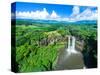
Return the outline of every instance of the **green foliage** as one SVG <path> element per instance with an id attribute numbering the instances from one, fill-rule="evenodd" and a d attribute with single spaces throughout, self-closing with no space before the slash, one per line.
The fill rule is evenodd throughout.
<path id="1" fill-rule="evenodd" d="M 19 21 L 17 21 L 17 25 L 18 23 L 19 25 L 16 26 L 16 63 L 18 63 L 18 66 L 15 67 L 18 67 L 18 72 L 25 72 L 42 71 L 48 71 L 53 70 L 54 65 L 58 55 L 60 49 L 65 47 L 66 43 L 65 36 L 67 36 L 72 35 L 81 40 L 85 40 L 84 41 L 86 45 L 84 50 L 85 54 L 88 50 L 93 50 L 93 56 L 97 56 L 96 47 L 93 48 L 94 43 L 91 43 L 91 41 L 97 41 L 97 34 L 96 27 L 93 25 L 71 25 L 55 24 L 44 24 L 34 23 L 27 25 L 27 23 L 22 21 L 19 24 Z M 56 39 L 60 39 L 60 41 L 56 41 Z M 51 42 L 53 39 L 54 43 Z"/>
<path id="2" fill-rule="evenodd" d="M 18 64 L 18 72 L 28 72 L 39 71 L 43 71 L 48 70 L 46 71 L 53 70 L 54 63 L 56 59 L 58 54 L 58 50 L 63 47 L 64 47 L 64 44 L 59 44 L 62 42 L 56 42 L 56 46 L 55 44 L 42 45 L 40 44 L 43 39 L 46 38 L 49 40 L 50 40 L 49 36 L 52 34 L 50 32 L 50 35 L 48 35 L 45 34 L 45 32 L 48 34 L 49 34 L 49 33 L 51 30 L 48 32 L 47 30 L 47 33 L 44 29 L 40 30 L 39 29 L 37 26 L 37 30 L 33 28 L 35 27 L 33 26 L 34 27 L 30 26 L 20 25 L 22 26 L 16 26 L 16 61 Z M 57 32 L 56 38 L 58 36 L 59 36 Z M 52 35 L 55 36 L 55 34 Z M 56 33 L 55 31 L 54 33 Z"/>

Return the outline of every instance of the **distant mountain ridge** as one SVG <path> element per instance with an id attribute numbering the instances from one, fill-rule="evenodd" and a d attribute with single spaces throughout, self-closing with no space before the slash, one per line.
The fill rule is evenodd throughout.
<path id="1" fill-rule="evenodd" d="M 54 24 L 58 23 L 71 24 L 97 24 L 97 20 L 85 20 L 73 22 L 63 21 L 51 20 L 39 20 L 27 19 L 17 19 L 15 20 L 22 21 L 27 21 L 31 23 L 45 23 L 46 25 L 46 23 L 50 24 L 54 23 Z"/>

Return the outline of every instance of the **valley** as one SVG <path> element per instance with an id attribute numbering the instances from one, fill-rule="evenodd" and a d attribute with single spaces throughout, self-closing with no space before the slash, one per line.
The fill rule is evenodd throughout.
<path id="1" fill-rule="evenodd" d="M 89 67 L 95 68 L 97 65 L 97 46 L 96 48 L 97 40 L 97 27 L 94 21 L 94 24 L 90 22 L 88 23 L 90 24 L 78 23 L 80 24 L 64 23 L 60 22 L 52 23 L 45 23 L 41 21 L 41 23 L 32 22 L 28 21 L 18 21 L 20 20 L 16 21 L 16 27 L 15 25 L 16 31 L 15 35 L 16 37 L 16 61 L 17 65 L 16 67 L 18 72 L 25 72 L 42 71 L 48 71 L 55 70 L 55 65 L 57 65 L 58 58 L 61 58 L 60 55 L 61 57 L 60 52 L 62 55 L 64 51 L 65 54 L 65 50 L 68 46 L 68 37 L 70 36 L 74 36 L 76 38 L 76 42 L 75 49 L 81 53 L 83 57 L 81 59 L 79 58 L 79 60 L 82 60 L 85 66 L 88 68 L 88 63 L 91 63 L 91 65 L 89 65 Z M 87 56 L 91 55 L 93 57 L 88 59 L 93 59 L 92 63 L 90 62 L 92 61 L 84 61 L 89 58 Z M 67 60 L 72 59 L 74 59 L 72 56 L 75 56 L 73 55 Z M 67 67 L 63 69 L 69 69 Z M 81 56 L 75 55 L 76 56 L 80 57 Z M 69 61 L 66 61 L 66 62 L 67 63 Z M 12 29 L 14 29 L 13 26 Z M 82 66 L 81 68 L 83 68 Z M 67 53 L 66 54 L 67 56 Z M 62 59 L 63 61 L 63 58 Z M 74 63 L 73 64 L 74 66 Z M 76 68 L 77 70 L 77 67 Z"/>

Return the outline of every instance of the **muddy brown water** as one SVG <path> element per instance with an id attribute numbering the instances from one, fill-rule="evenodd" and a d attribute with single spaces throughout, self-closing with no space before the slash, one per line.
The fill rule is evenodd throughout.
<path id="1" fill-rule="evenodd" d="M 83 57 L 82 53 L 78 51 L 76 51 L 76 53 L 71 52 L 71 53 L 66 50 L 64 50 L 59 54 L 57 62 L 54 68 L 56 70 L 66 70 L 70 69 L 68 70 L 73 69 L 83 69 L 84 68 L 84 64 Z"/>

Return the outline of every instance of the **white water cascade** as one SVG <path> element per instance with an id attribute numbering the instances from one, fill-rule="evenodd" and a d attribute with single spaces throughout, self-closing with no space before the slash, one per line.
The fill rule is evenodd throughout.
<path id="1" fill-rule="evenodd" d="M 84 68 L 83 54 L 82 56 L 81 52 L 79 52 L 75 49 L 75 45 L 76 39 L 74 36 L 68 36 L 68 47 L 63 51 L 62 52 L 59 56 L 57 62 L 56 67 L 55 65 L 55 70 L 59 70 L 70 69 L 80 69 Z"/>
<path id="2" fill-rule="evenodd" d="M 76 41 L 75 37 L 71 36 L 73 37 L 69 36 L 68 39 L 68 45 L 67 52 L 70 53 L 77 53 L 77 52 L 75 48 L 75 39 Z M 72 39 L 72 40 L 71 41 L 71 39 Z"/>

